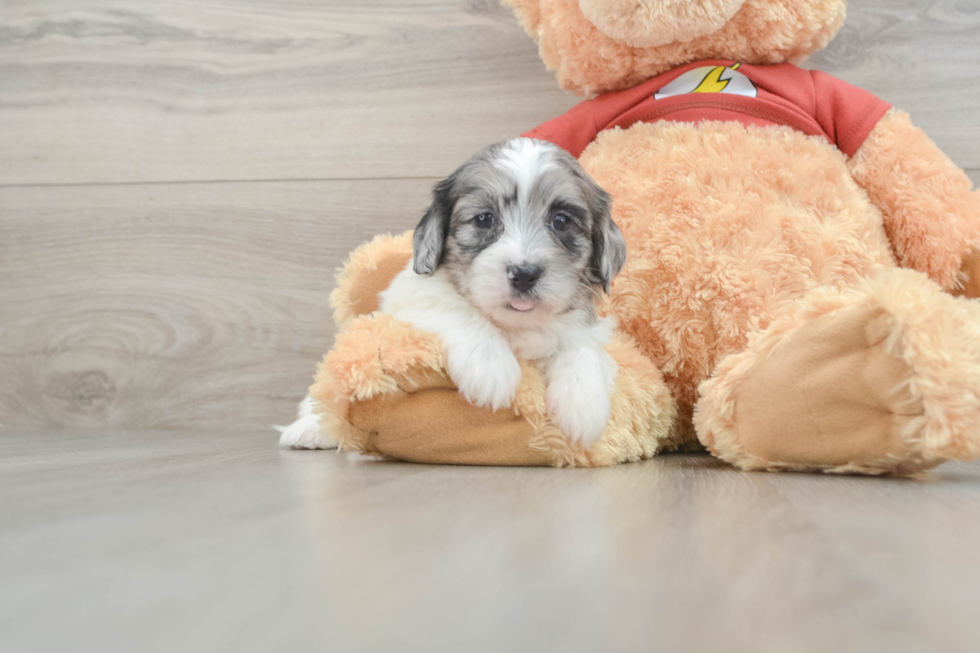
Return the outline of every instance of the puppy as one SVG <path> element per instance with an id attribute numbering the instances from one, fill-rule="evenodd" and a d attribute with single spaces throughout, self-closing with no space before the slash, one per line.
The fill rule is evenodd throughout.
<path id="1" fill-rule="evenodd" d="M 548 142 L 521 138 L 487 146 L 435 187 L 433 202 L 414 232 L 413 259 L 381 296 L 380 310 L 440 338 L 450 378 L 469 403 L 495 410 L 510 406 L 522 378 L 518 358 L 536 362 L 546 381 L 546 405 L 552 419 L 566 436 L 588 448 L 599 439 L 610 416 L 610 392 L 618 367 L 604 349 L 614 325 L 612 319 L 597 316 L 595 300 L 599 290 L 607 291 L 626 260 L 626 243 L 610 216 L 611 197 L 589 177 L 573 156 Z M 301 406 L 300 420 L 284 430 L 281 443 L 296 448 L 328 447 L 329 435 L 322 433 L 308 397 Z"/>

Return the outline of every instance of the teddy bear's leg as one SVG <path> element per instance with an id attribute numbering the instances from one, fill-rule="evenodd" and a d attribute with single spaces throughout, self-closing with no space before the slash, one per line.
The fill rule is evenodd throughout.
<path id="1" fill-rule="evenodd" d="M 980 302 L 949 296 L 921 273 L 892 268 L 859 288 L 844 292 L 817 290 L 804 299 L 793 314 L 774 322 L 767 330 L 750 339 L 748 350 L 723 359 L 711 379 L 702 383 L 694 423 L 701 441 L 717 456 L 744 469 L 801 470 L 879 474 L 909 474 L 935 466 L 948 459 L 973 459 L 980 455 Z"/>

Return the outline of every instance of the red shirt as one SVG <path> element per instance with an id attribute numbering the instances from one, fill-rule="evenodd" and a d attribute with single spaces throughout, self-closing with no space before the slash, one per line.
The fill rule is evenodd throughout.
<path id="1" fill-rule="evenodd" d="M 849 156 L 855 153 L 891 105 L 872 94 L 819 71 L 805 70 L 790 64 L 766 65 L 739 64 L 729 60 L 709 60 L 689 64 L 665 73 L 631 89 L 603 95 L 581 103 L 562 116 L 549 121 L 522 135 L 556 143 L 578 158 L 600 131 L 614 127 L 626 128 L 635 123 L 667 120 L 677 122 L 698 122 L 706 120 L 736 121 L 748 125 L 786 125 L 810 135 L 822 136 Z"/>

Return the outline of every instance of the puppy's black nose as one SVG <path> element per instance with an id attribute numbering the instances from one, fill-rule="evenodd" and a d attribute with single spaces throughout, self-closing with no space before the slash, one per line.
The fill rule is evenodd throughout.
<path id="1" fill-rule="evenodd" d="M 508 277 L 511 285 L 514 289 L 520 292 L 526 292 L 530 291 L 541 276 L 543 270 L 541 267 L 530 265 L 522 265 L 520 266 L 511 266 L 507 268 Z"/>

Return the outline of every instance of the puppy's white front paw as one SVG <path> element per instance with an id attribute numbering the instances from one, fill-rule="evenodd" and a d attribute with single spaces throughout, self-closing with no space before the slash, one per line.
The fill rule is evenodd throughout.
<path id="1" fill-rule="evenodd" d="M 609 420 L 611 407 L 608 391 L 605 387 L 595 387 L 588 392 L 583 385 L 566 378 L 554 379 L 548 386 L 546 393 L 546 405 L 551 418 L 567 437 L 587 448 L 591 448 L 601 437 Z"/>
<path id="2" fill-rule="evenodd" d="M 337 448 L 337 444 L 331 441 L 327 434 L 321 431 L 320 417 L 314 414 L 310 414 L 297 420 L 287 427 L 276 427 L 281 433 L 279 445 L 295 449 L 330 449 Z"/>
<path id="3" fill-rule="evenodd" d="M 449 376 L 467 401 L 479 407 L 487 407 L 495 410 L 510 406 L 515 396 L 522 377 L 520 365 L 504 339 L 488 341 L 473 342 L 451 348 L 448 352 L 447 361 Z"/>
<path id="4" fill-rule="evenodd" d="M 590 449 L 601 437 L 609 420 L 611 411 L 610 390 L 616 371 L 615 362 L 605 353 L 586 350 L 578 356 L 570 356 L 554 365 L 549 373 L 546 394 L 546 406 L 552 420 L 568 438 Z"/>

